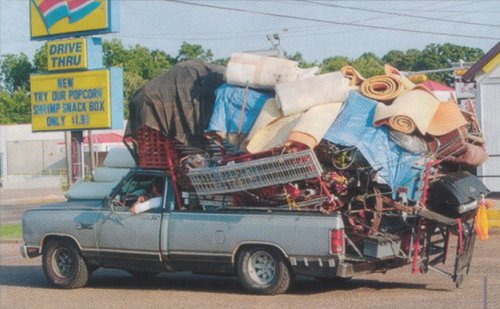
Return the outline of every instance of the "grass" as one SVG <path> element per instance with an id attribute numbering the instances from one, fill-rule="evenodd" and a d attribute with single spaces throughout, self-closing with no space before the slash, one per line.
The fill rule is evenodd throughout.
<path id="1" fill-rule="evenodd" d="M 22 228 L 20 223 L 15 223 L 11 224 L 4 224 L 0 225 L 0 240 L 21 240 L 22 238 Z"/>

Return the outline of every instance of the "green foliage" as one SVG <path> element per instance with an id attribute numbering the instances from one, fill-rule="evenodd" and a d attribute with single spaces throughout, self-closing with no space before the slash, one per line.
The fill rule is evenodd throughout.
<path id="1" fill-rule="evenodd" d="M 0 91 L 0 124 L 13 124 L 30 123 L 31 119 L 30 98 L 28 92 L 23 88 L 19 88 L 12 93 L 5 91 Z"/>
<path id="2" fill-rule="evenodd" d="M 19 88 L 29 89 L 30 86 L 29 81 L 29 77 L 33 70 L 33 68 L 27 56 L 23 53 L 17 55 L 9 54 L 3 55 L 0 59 L 0 73 L 2 76 L 2 81 L 7 91 L 12 92 L 16 91 Z"/>
<path id="3" fill-rule="evenodd" d="M 291 60 L 297 61 L 300 68 L 308 68 L 312 67 L 317 66 L 317 63 L 315 62 L 308 62 L 304 59 L 302 54 L 299 52 L 295 52 L 295 54 L 286 57 Z"/>
<path id="4" fill-rule="evenodd" d="M 228 62 L 229 62 L 230 58 L 217 58 L 219 59 L 215 59 L 212 63 L 223 66 L 227 66 Z"/>
<path id="5" fill-rule="evenodd" d="M 201 45 L 195 44 L 191 44 L 184 41 L 181 46 L 177 55 L 176 60 L 179 62 L 190 60 L 200 60 L 210 62 L 213 60 L 213 52 L 209 49 L 205 50 Z"/>
<path id="6" fill-rule="evenodd" d="M 384 74 L 383 64 L 382 60 L 373 53 L 364 53 L 359 57 L 352 62 L 352 66 L 362 75 L 367 78 L 377 75 Z"/>
<path id="7" fill-rule="evenodd" d="M 47 49 L 47 44 L 45 44 L 34 54 L 33 63 L 34 71 L 37 73 L 44 73 L 48 72 L 48 68 Z"/>
<path id="8" fill-rule="evenodd" d="M 321 73 L 323 73 L 332 72 L 340 70 L 343 66 L 350 65 L 350 61 L 347 57 L 341 56 L 333 56 L 335 57 L 331 57 L 324 59 L 321 65 Z"/>

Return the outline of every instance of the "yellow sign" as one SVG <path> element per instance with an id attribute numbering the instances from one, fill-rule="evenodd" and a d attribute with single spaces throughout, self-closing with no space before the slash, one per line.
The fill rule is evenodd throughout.
<path id="1" fill-rule="evenodd" d="M 98 70 L 94 71 L 89 71 L 70 73 L 61 73 L 45 75 L 31 75 L 31 95 L 32 131 L 46 131 L 65 130 L 111 128 L 110 74 L 108 70 Z"/>
<path id="2" fill-rule="evenodd" d="M 109 0 L 30 0 L 31 36 L 33 38 L 47 37 L 75 33 L 109 29 Z"/>
<path id="3" fill-rule="evenodd" d="M 51 41 L 47 42 L 47 52 L 48 70 L 53 71 L 75 69 L 83 69 L 87 68 L 87 40 L 84 38 L 78 38 L 78 39 Z"/>

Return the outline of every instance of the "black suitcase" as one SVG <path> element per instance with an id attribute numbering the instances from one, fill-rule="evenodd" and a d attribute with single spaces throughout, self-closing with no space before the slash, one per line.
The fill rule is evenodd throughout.
<path id="1" fill-rule="evenodd" d="M 463 214 L 476 209 L 478 204 L 474 202 L 479 199 L 482 193 L 486 196 L 489 192 L 489 191 L 481 181 L 475 176 L 468 172 L 463 171 L 448 174 L 436 180 L 429 185 L 429 189 L 427 203 L 427 207 L 431 210 L 451 218 L 457 218 L 462 216 Z"/>

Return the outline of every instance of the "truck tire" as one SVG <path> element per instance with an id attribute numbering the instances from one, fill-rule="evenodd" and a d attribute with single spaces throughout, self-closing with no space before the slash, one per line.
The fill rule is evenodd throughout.
<path id="1" fill-rule="evenodd" d="M 44 245 L 42 260 L 44 273 L 50 284 L 56 288 L 70 289 L 83 287 L 87 283 L 89 276 L 89 269 L 78 248 L 70 241 L 61 239 L 59 240 L 49 240 L 45 246 Z"/>
<path id="2" fill-rule="evenodd" d="M 238 259 L 237 270 L 239 279 L 244 288 L 253 293 L 259 294 L 272 295 L 284 293 L 288 290 L 292 283 L 294 278 L 293 273 L 280 253 L 270 248 L 262 247 L 254 247 L 247 249 L 243 249 Z"/>

